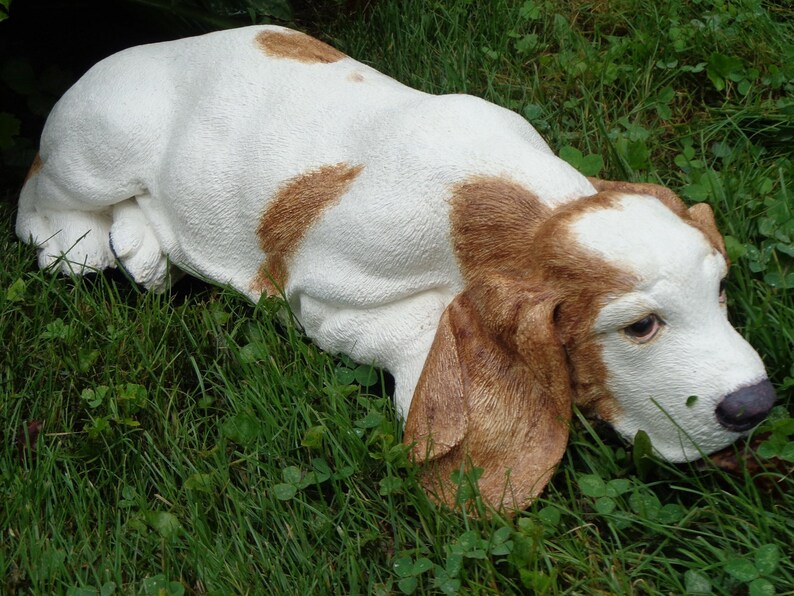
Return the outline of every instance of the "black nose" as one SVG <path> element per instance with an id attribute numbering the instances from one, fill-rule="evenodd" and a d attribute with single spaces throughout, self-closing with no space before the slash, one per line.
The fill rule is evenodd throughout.
<path id="1" fill-rule="evenodd" d="M 769 380 L 764 380 L 754 385 L 742 388 L 725 396 L 716 409 L 716 416 L 719 423 L 724 427 L 732 431 L 741 432 L 751 429 L 766 418 L 776 399 L 773 387 Z"/>

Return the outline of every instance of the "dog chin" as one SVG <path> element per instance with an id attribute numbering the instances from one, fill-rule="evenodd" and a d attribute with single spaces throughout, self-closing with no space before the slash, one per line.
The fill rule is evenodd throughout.
<path id="1" fill-rule="evenodd" d="M 670 445 L 658 447 L 653 445 L 654 451 L 658 457 L 671 463 L 684 463 L 696 461 L 729 447 L 747 433 L 727 433 L 724 440 L 704 442 L 696 444 L 683 437 L 682 442 L 677 445 Z"/>
<path id="2" fill-rule="evenodd" d="M 657 458 L 670 463 L 678 464 L 697 461 L 722 450 L 728 448 L 740 438 L 747 435 L 747 431 L 743 433 L 726 431 L 721 431 L 712 436 L 697 438 L 688 437 L 682 433 L 675 439 L 663 440 L 648 432 L 654 454 Z M 620 429 L 615 430 L 629 442 L 633 442 L 633 438 L 638 430 L 626 434 Z"/>

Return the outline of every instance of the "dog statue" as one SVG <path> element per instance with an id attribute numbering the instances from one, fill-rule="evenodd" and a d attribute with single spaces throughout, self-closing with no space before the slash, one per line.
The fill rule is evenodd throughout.
<path id="1" fill-rule="evenodd" d="M 322 349 L 387 369 L 395 376 L 395 409 L 406 419 L 405 438 L 418 462 L 429 462 L 423 481 L 436 499 L 454 505 L 453 471 L 470 466 L 481 467 L 480 493 L 491 506 L 522 509 L 543 490 L 565 450 L 573 404 L 611 424 L 628 441 L 644 429 L 660 457 L 673 462 L 689 461 L 725 447 L 764 418 L 776 398 L 760 358 L 728 322 L 722 282 L 729 268 L 725 248 L 708 204 L 689 207 L 663 186 L 590 180 L 553 154 L 537 132 L 516 114 L 470 95 L 429 95 L 407 87 L 307 35 L 280 27 L 258 26 L 128 49 L 97 63 L 54 107 L 43 132 L 40 149 L 21 193 L 16 231 L 20 239 L 37 245 L 39 265 L 78 274 L 120 265 L 144 287 L 162 291 L 170 285 L 171 266 L 234 288 L 256 301 L 262 294 L 282 294 L 307 333 Z"/>

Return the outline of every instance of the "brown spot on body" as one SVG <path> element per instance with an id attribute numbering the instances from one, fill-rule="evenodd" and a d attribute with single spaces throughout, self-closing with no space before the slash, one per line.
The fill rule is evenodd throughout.
<path id="1" fill-rule="evenodd" d="M 279 287 L 284 288 L 288 278 L 287 262 L 297 248 L 307 232 L 327 208 L 338 202 L 364 167 L 340 163 L 320 167 L 294 177 L 284 183 L 271 200 L 261 217 L 256 231 L 260 246 L 267 256 L 258 274 L 251 284 L 252 290 L 277 296 Z"/>
<path id="2" fill-rule="evenodd" d="M 365 80 L 363 75 L 359 72 L 356 71 L 352 72 L 346 77 L 348 81 L 359 83 L 357 82 L 362 82 Z"/>
<path id="3" fill-rule="evenodd" d="M 346 55 L 333 47 L 310 36 L 296 31 L 268 30 L 257 33 L 256 42 L 260 49 L 270 56 L 287 59 L 309 64 L 326 64 L 336 62 L 347 57 Z"/>
<path id="4" fill-rule="evenodd" d="M 43 165 L 43 162 L 39 154 L 37 153 L 26 176 L 25 181 L 26 182 L 29 180 L 40 171 Z"/>

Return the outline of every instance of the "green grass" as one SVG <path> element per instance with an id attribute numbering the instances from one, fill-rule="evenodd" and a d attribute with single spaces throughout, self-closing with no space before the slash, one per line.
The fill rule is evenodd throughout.
<path id="1" fill-rule="evenodd" d="M 13 238 L 13 208 L 4 209 L 0 223 L 0 417 L 0 591 L 11 593 L 410 593 L 712 593 L 794 594 L 794 477 L 794 424 L 787 410 L 794 386 L 794 266 L 794 167 L 791 163 L 794 13 L 781 2 L 585 2 L 579 3 L 380 0 L 369 14 L 321 25 L 327 39 L 354 56 L 413 86 L 437 93 L 470 92 L 523 113 L 575 166 L 602 177 L 663 182 L 691 201 L 706 200 L 714 206 L 734 262 L 728 288 L 731 318 L 763 356 L 781 398 L 769 439 L 755 457 L 769 470 L 730 476 L 703 463 L 677 466 L 633 458 L 631 449 L 577 416 L 569 450 L 542 499 L 514 519 L 476 519 L 435 507 L 418 488 L 416 468 L 407 461 L 400 428 L 384 388 L 387 384 L 369 369 L 323 355 L 293 325 L 280 323 L 272 300 L 253 305 L 227 289 L 186 284 L 164 297 L 140 292 L 118 274 L 71 280 L 35 270 L 35 252 Z M 16 437 L 31 421 L 44 421 L 33 454 Z"/>

